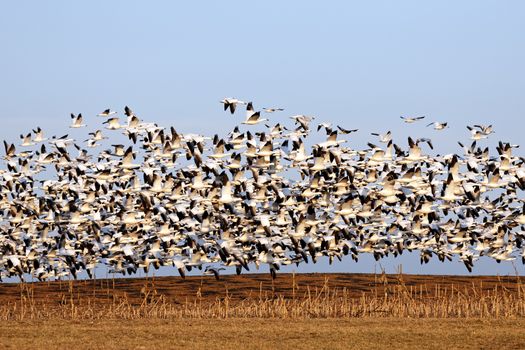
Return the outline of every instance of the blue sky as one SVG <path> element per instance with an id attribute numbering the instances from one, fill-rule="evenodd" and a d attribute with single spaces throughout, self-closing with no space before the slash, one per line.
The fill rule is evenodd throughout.
<path id="1" fill-rule="evenodd" d="M 456 141 L 469 139 L 465 125 L 473 123 L 494 124 L 496 134 L 486 144 L 493 144 L 499 140 L 521 143 L 525 113 L 525 20 L 525 3 L 520 1 L 331 1 L 258 1 L 143 2 L 139 1 L 13 1 L 0 4 L 0 65 L 2 72 L 0 83 L 0 138 L 18 142 L 17 135 L 39 125 L 50 135 L 68 133 L 69 112 L 82 113 L 90 125 L 90 118 L 105 108 L 121 109 L 127 104 L 145 120 L 176 127 L 179 131 L 210 134 L 227 132 L 243 119 L 242 113 L 233 117 L 222 112 L 219 100 L 228 96 L 254 101 L 256 107 L 278 106 L 286 109 L 285 114 L 271 116 L 275 122 L 297 113 L 316 115 L 319 121 L 330 121 L 348 128 L 359 128 L 360 132 L 351 139 L 350 146 L 362 147 L 371 139 L 370 132 L 392 130 L 395 140 L 404 145 L 407 135 L 430 137 L 442 153 L 459 152 Z M 418 255 L 381 263 L 391 272 L 400 263 L 406 273 L 466 273 L 461 263 L 419 265 Z M 406 126 L 399 119 L 399 115 L 426 115 L 429 121 L 448 121 L 452 127 L 441 134 L 423 125 Z M 496 264 L 493 260 L 477 264 L 473 273 L 514 273 L 512 264 Z M 348 260 L 333 267 L 338 271 L 374 271 L 373 259 L 366 258 L 357 265 Z M 326 264 L 304 267 L 304 271 L 328 271 Z M 524 273 L 525 269 L 517 262 L 519 272 Z"/>

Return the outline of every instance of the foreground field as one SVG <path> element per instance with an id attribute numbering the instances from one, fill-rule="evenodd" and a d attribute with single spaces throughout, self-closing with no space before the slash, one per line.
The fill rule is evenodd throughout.
<path id="1" fill-rule="evenodd" d="M 344 320 L 336 319 L 286 320 L 272 319 L 182 320 L 171 321 L 155 320 L 103 320 L 92 322 L 18 322 L 0 323 L 0 349 L 27 349 L 31 348 L 60 349 L 72 348 L 77 349 L 172 349 L 176 348 L 207 349 L 230 349 L 234 348 L 253 349 L 435 349 L 525 349 L 524 321 L 520 320 L 499 320 L 487 321 L 474 319 L 470 320 L 415 319 L 377 319 L 369 318 Z"/>

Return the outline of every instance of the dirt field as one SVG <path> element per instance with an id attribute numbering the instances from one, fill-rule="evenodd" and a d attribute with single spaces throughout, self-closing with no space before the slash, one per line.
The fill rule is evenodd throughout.
<path id="1" fill-rule="evenodd" d="M 17 284 L 0 284 L 0 349 L 67 349 L 171 349 L 175 348 L 254 349 L 386 349 L 525 349 L 525 290 L 520 277 L 502 277 L 347 274 L 280 274 L 273 282 L 269 275 L 223 276 L 220 281 L 207 277 L 190 277 L 184 280 L 178 277 L 159 277 L 144 279 L 110 279 L 90 281 L 64 281 Z"/>
<path id="2" fill-rule="evenodd" d="M 456 276 L 420 275 L 342 274 L 278 274 L 276 279 L 272 280 L 269 274 L 245 274 L 240 276 L 234 275 L 224 275 L 218 282 L 212 277 L 188 277 L 184 279 L 176 277 L 126 278 L 69 281 L 37 282 L 24 284 L 31 288 L 32 298 L 38 302 L 59 303 L 65 295 L 74 294 L 75 298 L 95 300 L 100 303 L 112 302 L 114 296 L 120 297 L 124 296 L 133 304 L 141 304 L 146 290 L 155 290 L 157 295 L 163 295 L 167 302 L 178 304 L 199 297 L 205 300 L 214 300 L 223 298 L 227 295 L 233 300 L 240 300 L 267 297 L 281 296 L 287 299 L 314 292 L 326 286 L 333 290 L 345 290 L 349 297 L 360 297 L 364 295 L 383 295 L 385 291 L 401 285 L 409 291 L 431 297 L 439 290 L 457 290 L 474 289 L 481 292 L 491 291 L 498 287 L 515 293 L 520 285 L 518 278 L 514 276 Z M 0 305 L 20 299 L 20 284 L 0 283 Z"/>
<path id="3" fill-rule="evenodd" d="M 0 324 L 0 348 L 5 349 L 172 349 L 180 348 L 198 349 L 392 349 L 525 349 L 524 321 L 520 320 L 508 321 L 456 320 L 365 319 L 343 320 L 332 319 L 294 320 L 228 319 L 230 320 L 191 320 L 169 321 L 154 320 L 77 322 L 12 322 Z"/>

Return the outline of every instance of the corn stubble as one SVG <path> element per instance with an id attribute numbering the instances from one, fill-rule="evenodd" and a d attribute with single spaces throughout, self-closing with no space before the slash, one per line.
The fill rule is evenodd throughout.
<path id="1" fill-rule="evenodd" d="M 298 282 L 294 274 L 291 279 L 290 293 L 280 293 L 274 290 L 263 290 L 262 282 L 258 292 L 243 298 L 236 297 L 226 288 L 221 295 L 212 298 L 203 296 L 202 286 L 193 294 L 175 300 L 166 296 L 157 288 L 155 278 L 144 279 L 139 298 L 130 298 L 129 293 L 115 288 L 115 282 L 106 282 L 106 288 L 94 288 L 92 294 L 82 291 L 71 281 L 63 282 L 64 290 L 55 298 L 35 298 L 35 284 L 19 284 L 19 295 L 14 299 L 3 302 L 0 306 L 0 319 L 5 321 L 54 320 L 93 320 L 116 319 L 134 320 L 147 319 L 195 319 L 264 318 L 297 319 L 334 318 L 505 318 L 513 319 L 525 316 L 525 289 L 518 277 L 510 289 L 508 283 L 495 284 L 491 289 L 483 288 L 483 282 L 457 285 L 425 284 L 407 286 L 401 273 L 390 279 L 384 273 L 376 276 L 374 286 L 358 295 L 352 289 L 331 286 L 330 278 L 326 276 L 323 285 L 313 286 Z"/>

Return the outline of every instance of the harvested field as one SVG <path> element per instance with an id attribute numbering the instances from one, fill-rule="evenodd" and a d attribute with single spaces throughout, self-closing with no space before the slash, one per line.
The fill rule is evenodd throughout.
<path id="1" fill-rule="evenodd" d="M 294 320 L 272 319 L 238 319 L 217 320 L 102 320 L 90 322 L 74 321 L 69 322 L 57 321 L 16 322 L 0 323 L 0 349 L 174 349 L 179 348 L 198 349 L 398 349 L 525 349 L 524 321 L 520 320 L 488 320 L 472 319 L 468 320 L 367 318 L 363 319 L 306 319 Z"/>
<path id="2" fill-rule="evenodd" d="M 155 277 L 139 279 L 114 279 L 46 282 L 0 285 L 0 349 L 44 348 L 49 349 L 75 348 L 84 349 L 131 349 L 214 348 L 219 349 L 244 348 L 248 349 L 303 348 L 357 349 L 370 348 L 423 349 L 491 349 L 525 349 L 525 323 L 525 293 L 519 277 L 469 276 L 442 276 L 367 274 L 279 274 L 274 281 L 267 275 L 223 276 L 220 281 L 207 277 L 188 277 L 185 281 L 177 277 Z"/>
<path id="3" fill-rule="evenodd" d="M 24 320 L 60 318 L 65 319 L 103 319 L 108 318 L 125 319 L 158 318 L 164 319 L 253 317 L 260 318 L 337 318 L 367 317 L 467 318 L 471 317 L 492 318 L 509 318 L 525 316 L 525 291 L 519 277 L 511 276 L 498 277 L 490 276 L 443 276 L 368 274 L 281 274 L 273 281 L 269 275 L 251 274 L 239 276 L 224 276 L 218 281 L 209 277 L 189 277 L 184 280 L 178 277 L 155 277 L 139 279 L 112 279 L 46 282 L 0 285 L 0 318 L 7 320 Z"/>

